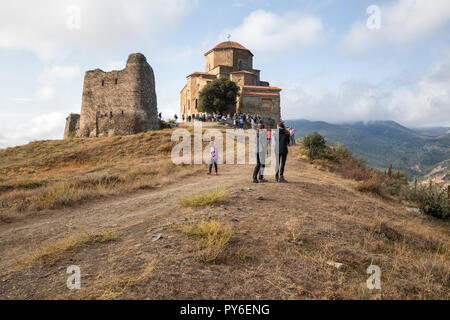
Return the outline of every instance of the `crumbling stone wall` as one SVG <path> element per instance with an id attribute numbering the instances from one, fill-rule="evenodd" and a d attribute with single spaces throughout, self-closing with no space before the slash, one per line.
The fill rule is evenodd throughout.
<path id="1" fill-rule="evenodd" d="M 84 82 L 79 129 L 75 135 L 79 137 L 101 137 L 119 135 L 128 135 L 146 131 L 159 129 L 159 124 L 154 74 L 144 55 L 137 53 L 129 56 L 125 69 L 119 71 L 105 72 L 99 69 L 86 72 Z"/>
<path id="2" fill-rule="evenodd" d="M 71 114 L 66 118 L 66 122 L 64 134 L 64 139 L 66 139 L 70 137 L 75 136 L 79 129 L 80 121 L 80 115 L 78 114 Z"/>

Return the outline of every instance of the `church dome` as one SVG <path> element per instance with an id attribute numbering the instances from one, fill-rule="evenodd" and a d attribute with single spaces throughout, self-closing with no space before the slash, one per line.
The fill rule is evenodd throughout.
<path id="1" fill-rule="evenodd" d="M 249 50 L 240 44 L 239 43 L 230 41 L 227 41 L 225 42 L 220 43 L 213 48 L 213 50 L 216 49 L 228 49 L 232 48 L 234 49 Z"/>
<path id="2" fill-rule="evenodd" d="M 206 53 L 205 56 L 212 52 L 213 51 L 217 50 L 230 49 L 237 49 L 249 51 L 251 54 L 250 50 L 245 47 L 237 42 L 230 41 L 226 41 L 221 43 L 220 43 Z"/>

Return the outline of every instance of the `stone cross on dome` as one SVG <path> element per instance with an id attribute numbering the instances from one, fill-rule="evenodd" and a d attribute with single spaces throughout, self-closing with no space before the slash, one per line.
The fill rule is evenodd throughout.
<path id="1" fill-rule="evenodd" d="M 231 38 L 231 34 L 228 34 L 227 37 L 227 38 L 229 42 Z"/>

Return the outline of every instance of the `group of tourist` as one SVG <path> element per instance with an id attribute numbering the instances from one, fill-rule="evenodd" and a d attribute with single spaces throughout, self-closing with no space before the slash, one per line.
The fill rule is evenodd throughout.
<path id="1" fill-rule="evenodd" d="M 225 121 L 231 119 L 231 115 L 229 114 L 226 116 L 213 113 L 214 114 L 205 113 L 199 113 L 201 114 L 196 114 L 185 116 L 187 115 L 183 114 L 182 117 L 183 122 L 187 122 L 190 123 L 195 121 L 206 122 L 216 122 Z"/>
<path id="2" fill-rule="evenodd" d="M 262 117 L 256 114 L 238 113 L 233 114 L 221 115 L 213 113 L 214 114 L 204 113 L 196 114 L 186 116 L 184 113 L 182 116 L 182 121 L 190 123 L 195 121 L 206 122 L 232 122 L 235 129 L 241 128 L 242 130 L 246 124 L 250 124 L 252 129 L 256 129 L 259 124 L 262 123 Z"/>
<path id="3" fill-rule="evenodd" d="M 266 158 L 268 153 L 268 149 L 266 146 L 272 142 L 272 130 L 266 130 L 264 123 L 259 123 L 257 127 L 256 138 L 256 151 L 255 149 L 257 163 L 253 172 L 253 183 L 262 183 L 269 182 L 264 177 L 264 173 Z M 286 129 L 284 123 L 280 122 L 277 127 L 278 133 L 278 151 L 276 167 L 276 174 L 275 176 L 276 182 L 287 182 L 284 176 L 285 166 L 288 153 L 288 145 L 295 142 L 294 133 L 293 128 Z M 213 166 L 215 170 L 216 176 L 218 173 L 218 149 L 213 140 L 210 143 L 210 162 L 208 175 L 211 175 Z M 277 141 L 273 142 L 277 144 Z"/>
<path id="4" fill-rule="evenodd" d="M 260 116 L 256 114 L 235 113 L 234 115 L 229 114 L 225 115 L 203 113 L 185 116 L 185 114 L 182 115 L 182 121 L 190 123 L 195 121 L 206 122 L 222 122 L 233 121 L 233 125 L 235 129 L 239 128 L 243 129 L 245 124 L 250 124 L 252 129 L 257 130 L 256 137 L 256 157 L 257 163 L 252 175 L 254 183 L 263 183 L 268 182 L 264 177 L 265 162 L 268 151 L 268 147 L 260 147 L 264 145 L 267 146 L 272 144 L 272 130 L 267 130 Z M 286 128 L 282 121 L 277 125 L 278 135 L 278 141 L 273 142 L 278 144 L 278 157 L 276 167 L 276 173 L 275 178 L 277 182 L 287 182 L 284 176 L 285 166 L 287 158 L 289 145 L 295 145 L 295 129 L 291 127 Z M 218 173 L 218 160 L 219 156 L 217 147 L 213 140 L 210 143 L 210 161 L 208 175 L 211 175 L 214 166 L 216 176 Z M 175 120 L 178 120 L 178 116 L 175 114 Z M 261 139 L 265 139 L 265 145 Z"/>
<path id="5" fill-rule="evenodd" d="M 243 129 L 245 124 L 250 124 L 252 129 L 257 129 L 258 125 L 262 123 L 262 119 L 259 115 L 255 114 L 251 115 L 252 114 L 240 113 L 238 114 L 234 114 L 233 119 L 233 125 L 236 130 L 238 128 Z"/>
<path id="6" fill-rule="evenodd" d="M 264 177 L 264 173 L 266 158 L 268 151 L 264 140 L 267 139 L 268 144 L 271 144 L 272 131 L 266 129 L 264 124 L 260 123 L 258 126 L 256 137 L 256 157 L 257 163 L 253 172 L 253 183 L 262 183 L 269 182 Z M 278 144 L 278 152 L 276 166 L 276 174 L 275 176 L 276 182 L 287 182 L 284 176 L 285 166 L 288 153 L 288 146 L 291 140 L 291 135 L 290 131 L 286 129 L 284 123 L 280 122 L 277 127 L 278 133 L 278 141 L 274 141 Z"/>

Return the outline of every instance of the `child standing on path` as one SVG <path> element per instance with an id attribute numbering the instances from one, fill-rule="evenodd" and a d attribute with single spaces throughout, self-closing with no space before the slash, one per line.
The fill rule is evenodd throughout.
<path id="1" fill-rule="evenodd" d="M 290 136 L 290 142 L 293 146 L 294 145 L 296 144 L 295 139 L 295 130 L 292 126 L 289 130 Z"/>
<path id="2" fill-rule="evenodd" d="M 212 167 L 214 164 L 216 176 L 217 174 L 218 176 L 218 164 L 217 166 L 218 159 L 218 149 L 213 140 L 210 143 L 210 159 L 209 170 L 208 175 L 211 175 L 212 171 Z"/>

